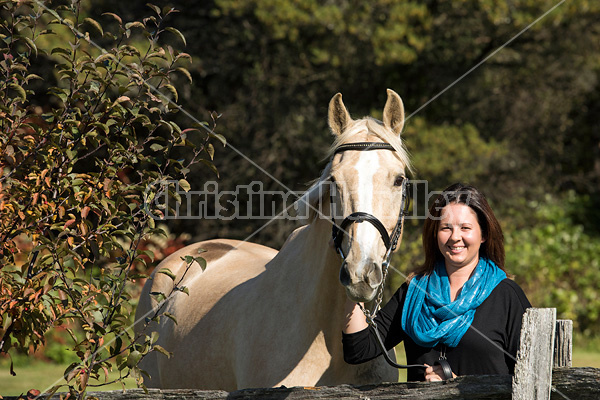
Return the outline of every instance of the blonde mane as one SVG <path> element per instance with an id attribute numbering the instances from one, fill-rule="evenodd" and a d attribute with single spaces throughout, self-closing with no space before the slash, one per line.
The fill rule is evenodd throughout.
<path id="1" fill-rule="evenodd" d="M 366 131 L 383 142 L 388 143 L 394 147 L 396 156 L 404 165 L 407 171 L 413 174 L 414 172 L 410 159 L 409 154 L 401 138 L 389 129 L 385 127 L 381 121 L 371 117 L 365 117 L 365 118 L 353 121 L 344 131 L 341 135 L 337 136 L 335 141 L 328 150 L 328 158 L 331 158 L 337 148 L 341 145 L 354 142 L 357 135 Z"/>

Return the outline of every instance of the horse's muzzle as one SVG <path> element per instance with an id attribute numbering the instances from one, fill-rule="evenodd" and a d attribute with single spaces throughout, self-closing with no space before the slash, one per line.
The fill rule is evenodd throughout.
<path id="1" fill-rule="evenodd" d="M 375 296 L 377 291 L 364 282 L 358 282 L 360 283 L 345 286 L 347 296 L 351 301 L 356 302 L 360 302 L 365 303 L 373 300 Z"/>
<path id="2" fill-rule="evenodd" d="M 375 297 L 378 286 L 382 283 L 382 275 L 381 268 L 374 263 L 369 263 L 369 265 L 362 274 L 357 275 L 352 273 L 352 266 L 349 266 L 345 261 L 340 270 L 340 282 L 345 287 L 347 295 L 352 301 L 359 302 L 369 302 Z"/>

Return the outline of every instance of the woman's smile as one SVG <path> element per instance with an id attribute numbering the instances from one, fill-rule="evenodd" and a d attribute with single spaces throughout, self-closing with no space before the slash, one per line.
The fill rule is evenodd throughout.
<path id="1" fill-rule="evenodd" d="M 465 249 L 467 247 L 463 246 L 450 246 L 450 248 L 454 253 L 458 253 Z"/>

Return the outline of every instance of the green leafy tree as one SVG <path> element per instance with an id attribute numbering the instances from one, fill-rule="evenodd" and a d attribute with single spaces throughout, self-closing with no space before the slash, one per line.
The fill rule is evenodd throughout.
<path id="1" fill-rule="evenodd" d="M 130 327 L 137 287 L 134 283 L 154 254 L 141 246 L 149 236 L 165 234 L 152 217 L 163 215 L 167 210 L 152 199 L 166 190 L 177 196 L 175 188 L 190 189 L 186 179 L 192 165 L 202 163 L 213 168 L 212 160 L 215 150 L 210 141 L 225 142 L 204 122 L 183 130 L 173 119 L 178 110 L 178 91 L 172 83 L 173 76 L 191 77 L 187 69 L 191 57 L 165 42 L 185 43 L 184 35 L 166 22 L 176 10 L 149 5 L 149 17 L 125 23 L 116 13 L 107 13 L 96 19 L 86 16 L 80 0 L 59 6 L 38 2 L 3 0 L 0 4 L 0 153 L 0 352 L 10 354 L 15 351 L 28 352 L 44 343 L 44 336 L 52 327 L 66 325 L 72 340 L 72 347 L 81 361 L 68 367 L 64 376 L 66 383 L 53 387 L 53 392 L 66 384 L 73 395 L 82 399 L 88 387 L 105 383 L 109 369 L 118 368 L 121 378 L 132 376 L 143 386 L 143 373 L 136 365 L 149 351 L 169 352 L 154 344 L 156 338 L 142 335 L 135 337 Z M 41 77 L 29 72 L 39 60 L 53 66 L 49 79 L 55 79 L 45 103 L 38 103 L 31 85 Z M 159 310 L 140 323 L 147 323 L 165 315 Z M 204 260 L 188 259 L 190 269 Z M 187 291 L 175 281 L 172 291 Z M 171 293 L 161 293 L 156 296 L 168 297 Z"/>
<path id="2" fill-rule="evenodd" d="M 596 337 L 600 329 L 600 296 L 597 290 L 600 284 L 600 277 L 597 273 L 600 269 L 600 242 L 572 218 L 573 209 L 582 207 L 582 200 L 571 191 L 559 202 L 557 198 L 548 195 L 541 201 L 527 203 L 532 221 L 509 231 L 507 238 L 507 262 L 516 275 L 516 279 L 526 290 L 535 307 L 555 307 L 560 318 L 573 320 L 575 331 L 579 333 L 579 339 L 587 340 Z"/>

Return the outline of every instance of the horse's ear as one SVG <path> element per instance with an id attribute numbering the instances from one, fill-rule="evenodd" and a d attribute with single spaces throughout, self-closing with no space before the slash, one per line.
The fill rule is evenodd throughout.
<path id="1" fill-rule="evenodd" d="M 399 95 L 391 89 L 387 89 L 387 100 L 384 108 L 383 115 L 383 122 L 386 127 L 390 129 L 400 137 L 404 124 L 404 108 L 403 103 Z"/>
<path id="2" fill-rule="evenodd" d="M 333 133 L 340 136 L 345 129 L 352 120 L 350 115 L 342 101 L 342 97 L 341 93 L 337 93 L 331 100 L 329 104 L 328 119 L 329 126 Z"/>

